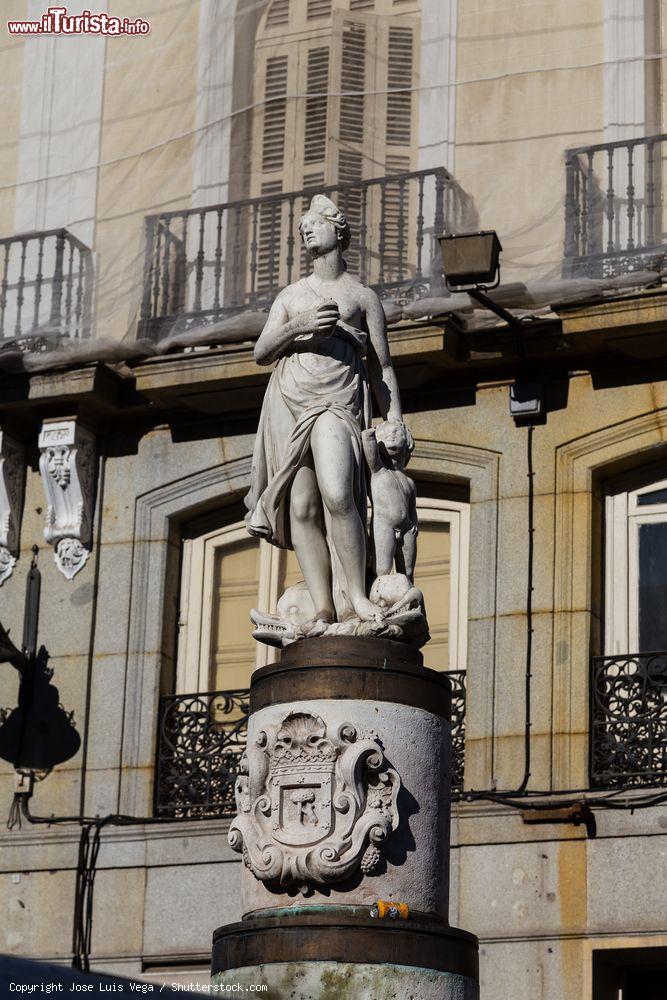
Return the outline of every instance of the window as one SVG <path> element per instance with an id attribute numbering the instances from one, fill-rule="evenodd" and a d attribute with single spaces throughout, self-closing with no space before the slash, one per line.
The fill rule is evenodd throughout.
<path id="1" fill-rule="evenodd" d="M 425 664 L 435 670 L 466 670 L 469 507 L 467 503 L 418 498 L 419 533 L 415 582 L 424 594 L 431 639 L 422 650 Z"/>
<path id="2" fill-rule="evenodd" d="M 593 951 L 593 1000 L 664 1000 L 667 977 L 667 949 L 658 947 L 632 947 L 623 949 L 602 949 Z"/>
<path id="3" fill-rule="evenodd" d="M 294 205 L 278 195 L 324 185 L 356 185 L 365 180 L 403 174 L 417 168 L 418 125 L 415 92 L 418 81 L 419 23 L 420 0 L 406 0 L 397 11 L 392 0 L 366 0 L 332 4 L 329 0 L 273 0 L 260 24 L 256 37 L 250 195 L 255 198 L 275 197 L 264 206 L 259 225 L 270 231 L 271 257 L 279 250 L 274 268 L 258 262 L 257 291 L 293 280 L 295 218 L 307 205 Z M 333 195 L 347 214 L 354 236 L 347 258 L 351 270 L 370 281 L 402 279 L 407 266 L 407 235 L 417 227 L 418 198 L 415 187 L 398 180 L 376 189 L 353 188 Z M 378 229 L 383 222 L 382 252 L 360 250 L 356 242 L 360 233 Z M 307 263 L 302 255 L 299 266 L 304 274 Z"/>
<path id="4" fill-rule="evenodd" d="M 253 668 L 275 660 L 277 651 L 253 640 L 249 609 L 275 610 L 279 594 L 302 577 L 294 552 L 280 550 L 247 534 L 238 506 L 198 520 L 184 532 L 175 693 L 161 698 L 155 794 L 156 814 L 183 817 L 234 815 L 234 783 L 245 746 L 250 682 Z M 432 638 L 423 651 L 427 666 L 448 671 L 453 687 L 453 784 L 460 788 L 463 780 L 469 505 L 462 500 L 428 498 L 418 501 L 420 535 L 415 583 L 424 591 Z"/>
<path id="5" fill-rule="evenodd" d="M 190 527 L 183 544 L 182 577 L 177 658 L 177 692 L 185 692 L 245 689 L 249 687 L 252 670 L 275 659 L 275 651 L 254 641 L 249 613 L 252 608 L 274 608 L 280 594 L 300 577 L 295 554 L 249 536 L 241 519 L 221 525 L 219 515 Z"/>
<path id="6" fill-rule="evenodd" d="M 248 535 L 240 518 L 224 525 L 219 514 L 191 525 L 184 538 L 177 660 L 177 693 L 248 689 L 252 670 L 275 659 L 276 651 L 253 640 L 249 612 L 252 607 L 274 611 L 279 594 L 302 577 L 293 551 L 280 550 Z M 465 669 L 467 630 L 467 592 L 469 504 L 457 501 L 424 498 L 417 501 L 420 530 L 415 582 L 424 592 L 432 639 L 423 650 L 426 664 L 438 670 Z"/>
<path id="7" fill-rule="evenodd" d="M 665 698 L 665 679 L 667 667 L 667 616 L 664 611 L 667 594 L 667 467 L 654 467 L 608 483 L 605 492 L 605 575 L 604 656 L 593 656 L 591 683 L 591 735 L 590 774 L 593 787 L 622 787 L 638 785 L 664 785 L 667 780 L 667 702 Z"/>
<path id="8" fill-rule="evenodd" d="M 606 581 L 605 604 L 605 652 L 609 655 L 624 653 L 644 653 L 667 650 L 667 615 L 663 612 L 667 602 L 667 477 L 664 469 L 660 478 L 651 477 L 651 481 L 638 485 L 636 480 L 619 480 L 606 490 Z"/>

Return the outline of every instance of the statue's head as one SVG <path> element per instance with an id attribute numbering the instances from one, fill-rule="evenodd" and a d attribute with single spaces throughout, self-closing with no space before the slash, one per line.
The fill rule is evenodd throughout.
<path id="1" fill-rule="evenodd" d="M 381 422 L 376 429 L 376 438 L 383 451 L 403 468 L 407 464 L 414 449 L 414 441 L 408 427 L 401 421 L 387 420 Z"/>
<path id="2" fill-rule="evenodd" d="M 342 254 L 350 244 L 350 228 L 345 216 L 329 198 L 324 195 L 317 195 L 312 198 L 308 211 L 301 218 L 299 224 L 299 231 L 305 247 L 312 256 L 320 256 L 329 252 L 337 246 Z"/>

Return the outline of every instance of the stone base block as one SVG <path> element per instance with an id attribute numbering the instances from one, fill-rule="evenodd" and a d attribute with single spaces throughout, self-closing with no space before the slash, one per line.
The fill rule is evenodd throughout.
<path id="1" fill-rule="evenodd" d="M 214 984 L 229 987 L 239 984 L 243 988 L 260 985 L 267 989 L 259 995 L 269 1000 L 360 1000 L 479 1000 L 479 987 L 475 980 L 458 974 L 394 965 L 380 965 L 325 962 L 297 962 L 293 963 L 277 963 L 233 970 L 215 975 L 212 980 Z"/>
<path id="2" fill-rule="evenodd" d="M 411 918 L 404 920 L 381 919 L 324 906 L 320 912 L 278 913 L 274 916 L 249 919 L 219 928 L 213 935 L 212 975 L 214 983 L 226 986 L 239 983 L 245 986 L 266 984 L 268 1000 L 361 1000 L 478 1000 L 478 965 L 477 940 L 472 935 L 441 923 Z"/>

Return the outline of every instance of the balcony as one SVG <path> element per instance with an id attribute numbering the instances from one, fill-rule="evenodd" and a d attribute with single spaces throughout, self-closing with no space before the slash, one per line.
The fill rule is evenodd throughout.
<path id="1" fill-rule="evenodd" d="M 249 706 L 249 691 L 221 691 L 163 697 L 160 706 L 155 803 L 156 815 L 177 818 L 231 817 L 235 815 L 234 785 L 246 743 Z M 452 685 L 452 788 L 459 791 L 463 783 L 465 712 L 465 671 L 448 672 Z"/>
<path id="2" fill-rule="evenodd" d="M 298 232 L 298 222 L 314 194 L 325 193 L 346 213 L 352 230 L 352 242 L 346 255 L 350 271 L 385 297 L 419 298 L 441 290 L 442 278 L 441 256 L 436 237 L 461 226 L 471 202 L 444 167 L 387 176 L 352 184 L 329 185 L 205 207 L 164 213 L 147 217 L 144 286 L 139 335 L 156 340 L 175 329 L 181 331 L 250 309 L 266 310 L 281 288 L 307 274 L 310 268 Z"/>
<path id="3" fill-rule="evenodd" d="M 40 340 L 47 346 L 63 338 L 81 339 L 90 335 L 92 288 L 92 255 L 90 249 L 65 229 L 46 230 L 0 239 L 0 347 L 30 345 L 33 350 Z"/>
<path id="4" fill-rule="evenodd" d="M 613 787 L 667 785 L 667 652 L 621 655 L 592 658 L 591 783 L 593 787 L 615 788 Z"/>
<path id="5" fill-rule="evenodd" d="M 466 670 L 448 671 L 447 675 L 452 685 L 452 708 L 451 712 L 452 734 L 452 773 L 451 784 L 453 793 L 463 790 L 465 753 L 465 724 L 466 702 Z"/>
<path id="6" fill-rule="evenodd" d="M 667 164 L 667 134 L 569 149 L 566 154 L 566 228 L 563 272 L 565 277 L 609 278 L 635 271 L 667 270 L 667 231 L 664 208 L 665 175 Z"/>

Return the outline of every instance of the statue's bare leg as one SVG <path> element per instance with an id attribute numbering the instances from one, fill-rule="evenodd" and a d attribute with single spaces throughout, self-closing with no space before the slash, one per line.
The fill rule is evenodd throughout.
<path id="1" fill-rule="evenodd" d="M 412 584 L 414 582 L 414 574 L 416 559 L 416 552 L 417 532 L 415 528 L 411 527 L 404 534 L 400 544 L 396 551 L 396 561 L 397 571 L 406 575 Z"/>
<path id="2" fill-rule="evenodd" d="M 376 567 L 376 572 L 377 576 L 389 574 L 393 573 L 393 566 L 394 554 L 396 547 L 396 541 L 394 531 L 391 525 L 383 522 L 381 518 L 375 517 L 373 525 L 373 534 L 375 551 Z"/>
<path id="3" fill-rule="evenodd" d="M 315 609 L 314 620 L 332 622 L 336 619 L 331 587 L 330 556 L 323 529 L 323 519 L 320 495 L 312 463 L 309 459 L 295 474 L 291 490 L 290 509 L 290 524 L 292 541 L 296 555 Z"/>
<path id="4" fill-rule="evenodd" d="M 355 612 L 362 621 L 381 618 L 381 610 L 367 599 L 365 591 L 366 541 L 365 529 L 354 500 L 354 483 L 355 461 L 352 443 L 349 433 L 343 422 L 328 411 L 320 416 L 315 423 L 311 436 L 311 448 L 320 492 L 331 518 L 332 542 L 345 575 L 349 597 Z"/>

